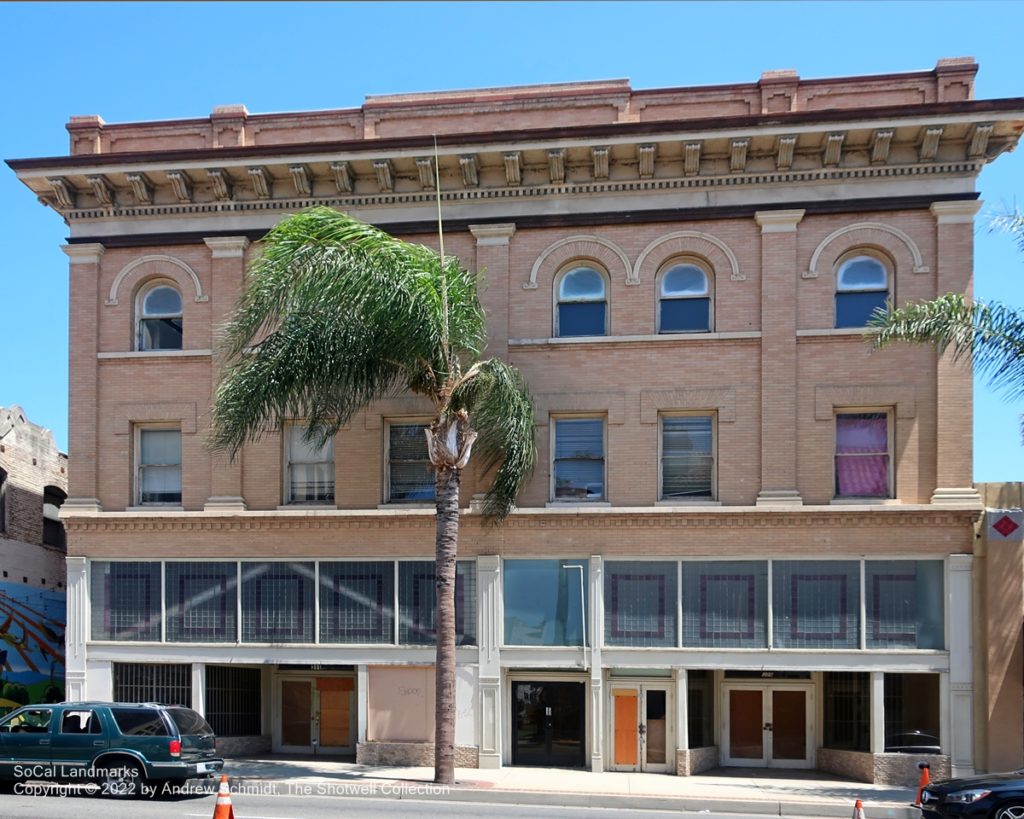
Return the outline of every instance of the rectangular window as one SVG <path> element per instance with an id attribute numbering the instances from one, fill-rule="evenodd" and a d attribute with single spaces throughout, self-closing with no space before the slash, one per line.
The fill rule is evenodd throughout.
<path id="1" fill-rule="evenodd" d="M 325 562 L 320 564 L 320 640 L 326 643 L 392 643 L 394 639 L 394 562 Z"/>
<path id="2" fill-rule="evenodd" d="M 870 674 L 861 672 L 824 672 L 824 747 L 834 749 L 867 752 L 870 748 Z"/>
<path id="3" fill-rule="evenodd" d="M 313 643 L 314 600 L 314 564 L 309 562 L 299 563 L 276 562 L 256 563 L 242 562 L 242 638 L 243 642 L 278 643 Z"/>
<path id="4" fill-rule="evenodd" d="M 584 609 L 587 599 L 588 560 L 584 559 L 574 560 L 532 560 L 511 559 L 503 561 L 504 608 L 504 643 L 508 645 L 583 646 Z M 581 570 L 583 574 L 582 591 L 580 579 Z"/>
<path id="5" fill-rule="evenodd" d="M 676 646 L 677 592 L 677 562 L 608 561 L 605 565 L 605 638 L 607 644 L 618 646 Z"/>
<path id="6" fill-rule="evenodd" d="M 860 577 L 860 566 L 858 561 L 773 561 L 773 643 L 776 648 L 806 648 L 855 649 L 859 647 Z"/>
<path id="7" fill-rule="evenodd" d="M 335 497 L 334 440 L 328 440 L 322 447 L 305 439 L 307 427 L 300 424 L 292 424 L 287 427 L 287 454 L 286 497 L 287 503 L 302 503 L 333 504 Z"/>
<path id="8" fill-rule="evenodd" d="M 205 717 L 217 736 L 256 736 L 261 734 L 262 681 L 260 668 L 206 665 L 205 696 Z"/>
<path id="9" fill-rule="evenodd" d="M 388 473 L 387 480 L 388 490 L 387 501 L 394 503 L 429 503 L 435 501 L 435 482 L 429 459 L 425 432 L 430 426 L 425 423 L 403 423 L 391 422 L 387 425 L 388 445 Z"/>
<path id="10" fill-rule="evenodd" d="M 661 423 L 661 500 L 711 499 L 714 495 L 714 451 L 713 418 L 709 415 L 662 416 Z"/>
<path id="11" fill-rule="evenodd" d="M 939 716 L 940 708 L 939 675 L 923 673 L 886 673 L 884 679 L 885 753 L 936 754 L 940 752 L 940 729 Z"/>
<path id="12" fill-rule="evenodd" d="M 714 697 L 713 674 L 708 670 L 688 670 L 687 675 L 687 720 L 689 748 L 709 747 L 714 745 Z"/>
<path id="13" fill-rule="evenodd" d="M 866 646 L 872 648 L 944 649 L 944 597 L 943 564 L 940 560 L 904 561 L 865 561 L 865 600 L 867 627 Z"/>
<path id="14" fill-rule="evenodd" d="M 840 413 L 836 415 L 835 451 L 835 497 L 871 497 L 884 498 L 891 497 L 891 431 L 890 416 L 888 412 L 861 412 L 857 413 Z"/>
<path id="15" fill-rule="evenodd" d="M 137 447 L 138 456 L 137 487 L 137 501 L 140 505 L 159 504 L 180 504 L 182 499 L 181 446 L 181 433 L 179 429 L 162 429 L 140 428 L 138 432 Z"/>
<path id="16" fill-rule="evenodd" d="M 113 663 L 113 700 L 119 703 L 160 703 L 192 707 L 192 664 L 119 663 Z M 114 709 L 114 716 L 123 734 L 167 735 L 167 729 L 159 713 L 151 709 L 126 708 L 119 714 L 120 709 Z"/>
<path id="17" fill-rule="evenodd" d="M 433 561 L 400 561 L 398 565 L 399 587 L 399 645 L 432 645 L 435 641 L 435 608 L 436 598 L 435 565 Z M 475 563 L 471 561 L 458 561 L 456 565 L 455 607 L 456 645 L 475 645 L 477 636 L 476 623 L 476 582 Z"/>
<path id="18" fill-rule="evenodd" d="M 173 642 L 235 642 L 237 638 L 237 565 L 233 562 L 175 562 L 166 562 L 165 577 L 166 613 L 166 640 Z"/>
<path id="19" fill-rule="evenodd" d="M 562 418 L 554 421 L 553 427 L 554 439 L 553 462 L 553 499 L 557 501 L 601 501 L 605 499 L 604 420 L 600 418 Z"/>
<path id="20" fill-rule="evenodd" d="M 767 646 L 767 563 L 763 561 L 686 561 L 682 565 L 683 579 L 682 597 L 684 624 L 683 645 L 697 647 L 724 647 L 763 648 Z"/>
<path id="21" fill-rule="evenodd" d="M 90 591 L 92 640 L 160 641 L 161 598 L 160 581 L 160 562 L 109 562 L 93 561 L 91 565 Z"/>

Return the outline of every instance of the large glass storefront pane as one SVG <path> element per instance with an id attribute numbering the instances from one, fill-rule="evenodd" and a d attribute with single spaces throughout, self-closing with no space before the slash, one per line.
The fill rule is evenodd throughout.
<path id="1" fill-rule="evenodd" d="M 399 566 L 399 644 L 433 645 L 435 641 L 435 616 L 436 598 L 435 565 L 434 561 L 400 561 Z M 476 574 L 474 561 L 458 561 L 456 565 L 455 609 L 457 645 L 476 645 Z"/>
<path id="2" fill-rule="evenodd" d="M 865 561 L 865 596 L 867 629 L 866 642 L 867 648 L 896 648 L 941 649 L 945 648 L 944 633 L 944 601 L 943 562 L 938 560 Z"/>
<path id="3" fill-rule="evenodd" d="M 683 566 L 683 588 L 682 597 L 684 624 L 683 645 L 699 647 L 734 647 L 755 648 L 767 646 L 767 561 L 684 561 Z"/>
<path id="4" fill-rule="evenodd" d="M 939 674 L 891 673 L 884 676 L 885 751 L 897 753 L 940 753 L 939 702 Z"/>
<path id="5" fill-rule="evenodd" d="M 161 565 L 158 561 L 144 562 L 115 562 L 93 561 L 91 565 L 90 589 L 91 607 L 91 639 L 96 640 L 137 641 L 159 641 L 161 637 Z"/>
<path id="6" fill-rule="evenodd" d="M 870 674 L 862 672 L 825 672 L 823 676 L 824 701 L 823 712 L 823 747 L 834 749 L 866 752 L 870 750 Z"/>
<path id="7" fill-rule="evenodd" d="M 677 613 L 677 563 L 646 561 L 607 561 L 605 565 L 604 603 L 605 607 L 605 643 L 616 646 L 675 646 L 677 637 L 676 625 Z"/>
<path id="8" fill-rule="evenodd" d="M 687 696 L 688 748 L 710 747 L 714 745 L 714 721 L 715 717 L 714 700 L 713 675 L 710 670 L 690 670 L 687 674 Z"/>
<path id="9" fill-rule="evenodd" d="M 183 642 L 235 642 L 237 638 L 237 564 L 233 562 L 167 562 L 165 570 L 166 618 L 166 637 L 168 641 Z"/>
<path id="10" fill-rule="evenodd" d="M 859 647 L 860 599 L 860 566 L 858 561 L 793 561 L 777 560 L 772 562 L 773 586 L 773 646 L 784 648 L 825 648 L 838 649 Z"/>
<path id="11" fill-rule="evenodd" d="M 324 562 L 320 564 L 320 640 L 326 643 L 390 643 L 394 641 L 394 562 L 351 561 L 347 562 Z"/>
<path id="12" fill-rule="evenodd" d="M 310 562 L 297 563 L 279 562 L 247 563 L 242 562 L 242 641 L 247 642 L 288 643 L 312 643 L 314 634 L 314 564 Z"/>
<path id="13" fill-rule="evenodd" d="M 583 646 L 583 613 L 586 604 L 588 564 L 586 559 L 572 560 L 504 560 L 503 562 L 504 608 L 504 641 L 506 645 L 522 645 Z"/>

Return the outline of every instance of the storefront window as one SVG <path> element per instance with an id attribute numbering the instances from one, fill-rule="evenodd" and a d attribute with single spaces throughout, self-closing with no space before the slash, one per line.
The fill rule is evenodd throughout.
<path id="1" fill-rule="evenodd" d="M 505 560 L 503 566 L 504 592 L 504 641 L 506 645 L 583 646 L 583 609 L 587 601 L 586 595 L 588 568 L 586 559 L 574 560 Z M 583 574 L 582 598 L 580 578 L 581 570 Z"/>
<path id="2" fill-rule="evenodd" d="M 633 561 L 608 561 L 605 565 L 605 640 L 608 645 L 623 646 L 676 646 L 677 596 L 677 562 Z"/>
<path id="3" fill-rule="evenodd" d="M 288 643 L 313 643 L 314 606 L 313 601 L 314 564 L 310 563 L 242 563 L 242 641 L 247 642 Z"/>
<path id="4" fill-rule="evenodd" d="M 824 672 L 824 710 L 823 747 L 834 749 L 866 752 L 870 750 L 870 674 L 861 672 Z"/>
<path id="5" fill-rule="evenodd" d="M 683 614 L 684 620 L 683 645 L 701 647 L 767 647 L 766 615 L 767 607 L 767 563 L 763 561 L 688 561 L 683 563 Z"/>
<path id="6" fill-rule="evenodd" d="M 394 587 L 394 562 L 351 561 L 347 562 L 325 562 L 320 564 L 320 638 L 323 642 L 338 643 L 391 643 L 394 639 L 393 627 Z"/>
<path id="7" fill-rule="evenodd" d="M 91 587 L 92 640 L 160 641 L 161 591 L 160 587 L 161 567 L 160 562 L 109 562 L 93 561 L 91 569 Z"/>
<path id="8" fill-rule="evenodd" d="M 401 561 L 399 567 L 399 644 L 431 645 L 435 643 L 435 614 L 436 598 L 435 565 L 434 561 Z M 475 563 L 471 561 L 458 561 L 456 567 L 455 610 L 457 645 L 476 645 L 476 584 Z"/>
<path id="9" fill-rule="evenodd" d="M 707 670 L 690 670 L 687 674 L 687 691 L 688 745 L 690 749 L 714 746 L 714 693 L 712 672 Z"/>
<path id="10" fill-rule="evenodd" d="M 944 602 L 943 563 L 937 560 L 908 561 L 867 561 L 865 567 L 866 616 L 867 626 L 866 644 L 868 648 L 894 648 L 941 649 L 945 647 L 944 634 Z"/>
<path id="11" fill-rule="evenodd" d="M 166 637 L 168 641 L 189 642 L 235 642 L 237 638 L 236 614 L 237 610 L 237 564 L 233 562 L 176 562 L 167 562 L 165 570 L 166 584 Z"/>
<path id="12" fill-rule="evenodd" d="M 884 675 L 885 752 L 890 753 L 940 753 L 939 724 L 939 674 L 894 673 Z"/>
<path id="13" fill-rule="evenodd" d="M 773 581 L 773 646 L 785 648 L 857 648 L 859 644 L 860 580 L 860 567 L 858 561 L 774 561 L 772 565 Z"/>

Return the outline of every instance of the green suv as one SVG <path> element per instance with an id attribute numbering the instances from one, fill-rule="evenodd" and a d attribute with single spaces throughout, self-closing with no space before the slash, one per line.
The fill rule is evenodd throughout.
<path id="1" fill-rule="evenodd" d="M 155 794 L 165 789 L 165 783 L 183 783 L 185 779 L 212 776 L 223 768 L 223 760 L 216 755 L 214 733 L 203 717 L 189 708 L 151 703 L 67 702 L 54 704 L 23 706 L 0 720 L 0 781 L 8 783 L 29 780 L 95 782 L 102 794 L 115 797 Z"/>

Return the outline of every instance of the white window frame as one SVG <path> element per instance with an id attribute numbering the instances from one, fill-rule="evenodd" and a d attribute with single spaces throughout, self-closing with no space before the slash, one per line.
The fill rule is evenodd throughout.
<path id="1" fill-rule="evenodd" d="M 833 282 L 833 310 L 832 329 L 855 329 L 848 327 L 841 328 L 837 327 L 838 317 L 836 306 L 837 297 L 842 294 L 849 293 L 884 292 L 876 289 L 841 289 L 839 275 L 843 267 L 848 263 L 862 257 L 871 259 L 879 263 L 885 274 L 885 286 L 886 300 L 895 304 L 895 267 L 892 260 L 872 248 L 856 247 L 842 254 L 837 260 L 834 267 Z"/>
<path id="2" fill-rule="evenodd" d="M 549 504 L 558 506 L 567 505 L 609 505 L 608 468 L 608 419 L 605 413 L 560 413 L 549 417 Z M 555 463 L 557 422 L 562 420 L 600 420 L 602 424 L 603 496 L 600 500 L 572 499 L 557 499 L 555 491 Z"/>
<path id="3" fill-rule="evenodd" d="M 718 423 L 717 412 L 710 410 L 687 410 L 685 411 L 664 411 L 659 413 L 658 418 L 657 471 L 658 503 L 665 505 L 705 505 L 718 502 Z M 712 462 L 711 481 L 711 492 L 710 497 L 706 497 L 687 499 L 665 498 L 663 492 L 663 461 L 664 419 L 674 417 L 711 417 L 712 446 L 711 451 Z"/>
<path id="4" fill-rule="evenodd" d="M 893 407 L 837 407 L 833 408 L 832 427 L 832 468 L 833 489 L 832 493 L 833 503 L 880 503 L 895 499 L 895 462 L 894 450 L 895 436 L 894 432 L 895 420 L 895 412 Z M 868 413 L 886 414 L 887 449 L 888 461 L 887 475 L 888 493 L 885 497 L 869 496 L 839 495 L 836 475 L 837 441 L 837 424 L 839 415 L 854 415 Z"/>
<path id="5" fill-rule="evenodd" d="M 159 508 L 178 509 L 182 508 L 184 492 L 183 449 L 183 440 L 180 424 L 139 423 L 134 425 L 133 444 L 133 473 L 134 477 L 132 495 L 135 506 L 139 508 Z M 179 436 L 179 480 L 181 497 L 178 502 L 142 502 L 142 481 L 141 444 L 143 431 L 177 431 Z M 160 466 L 155 464 L 150 466 Z"/>
<path id="6" fill-rule="evenodd" d="M 134 336 L 133 350 L 144 352 L 173 352 L 178 349 L 184 349 L 184 300 L 181 290 L 173 280 L 157 279 L 146 283 L 138 292 L 135 305 Z M 142 343 L 142 321 L 146 319 L 174 318 L 179 317 L 182 322 L 182 348 L 145 348 Z M 163 287 L 173 290 L 177 293 L 181 304 L 181 312 L 176 314 L 161 314 L 147 315 L 144 308 L 145 300 L 153 290 Z"/>
<path id="7" fill-rule="evenodd" d="M 611 280 L 607 270 L 597 262 L 589 259 L 574 259 L 562 266 L 554 277 L 554 285 L 552 290 L 553 336 L 557 338 L 561 338 L 559 323 L 559 307 L 563 302 L 560 297 L 560 292 L 563 280 L 568 275 L 578 269 L 589 269 L 595 271 L 602 279 L 604 283 L 604 297 L 603 302 L 605 306 L 604 331 L 600 336 L 565 336 L 569 340 L 610 336 L 611 321 L 610 286 Z M 567 300 L 566 304 L 579 303 L 600 303 L 596 301 L 575 302 Z"/>
<path id="8" fill-rule="evenodd" d="M 310 464 L 330 463 L 335 485 L 334 492 L 334 501 L 315 501 L 295 500 L 291 495 L 290 467 L 292 463 L 290 447 L 290 439 L 291 429 L 297 427 L 308 427 L 304 420 L 295 420 L 285 424 L 282 445 L 283 450 L 282 465 L 283 498 L 285 506 L 314 506 L 332 508 L 336 508 L 337 493 L 336 472 L 336 454 L 332 438 L 331 445 L 331 461 L 300 461 L 297 463 Z"/>
<path id="9" fill-rule="evenodd" d="M 655 324 L 657 333 L 667 335 L 710 333 L 715 331 L 715 280 L 714 269 L 704 260 L 698 257 L 688 256 L 683 256 L 672 258 L 661 266 L 656 277 L 656 287 Z M 666 300 L 671 301 L 706 297 L 709 301 L 708 326 L 705 330 L 661 330 L 661 310 L 662 302 Z M 674 268 L 682 265 L 688 265 L 698 268 L 705 274 L 707 285 L 707 296 L 702 296 L 665 297 L 662 293 L 662 285 L 665 275 Z"/>
<path id="10" fill-rule="evenodd" d="M 400 506 L 404 508 L 435 508 L 436 501 L 417 500 L 413 501 L 397 500 L 392 500 L 391 495 L 390 429 L 392 425 L 422 425 L 427 428 L 431 427 L 432 419 L 419 416 L 403 417 L 386 418 L 382 424 L 384 433 L 383 446 L 384 457 L 383 459 L 384 483 L 383 487 L 384 505 L 389 506 Z M 426 439 L 424 435 L 424 446 L 426 446 Z"/>

